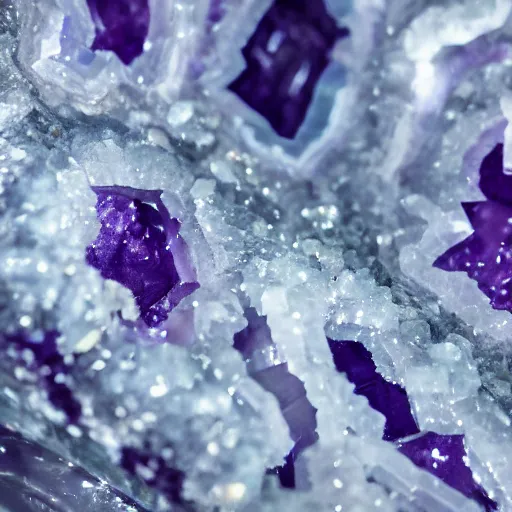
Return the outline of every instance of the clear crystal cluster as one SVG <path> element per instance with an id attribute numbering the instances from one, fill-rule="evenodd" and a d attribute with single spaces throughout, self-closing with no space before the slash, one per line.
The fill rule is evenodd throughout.
<path id="1" fill-rule="evenodd" d="M 508 0 L 415 1 L 389 0 L 0 0 L 0 509 L 11 512 L 91 510 L 213 512 L 321 511 L 444 512 L 512 511 L 512 176 L 512 6 Z"/>

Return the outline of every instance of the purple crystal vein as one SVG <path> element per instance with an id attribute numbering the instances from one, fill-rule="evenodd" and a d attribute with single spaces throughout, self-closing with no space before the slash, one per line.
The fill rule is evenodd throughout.
<path id="1" fill-rule="evenodd" d="M 149 32 L 150 16 L 149 4 L 148 0 L 86 0 L 93 21 L 95 25 L 95 38 L 92 45 L 91 50 L 102 50 L 113 51 L 125 65 L 129 65 L 134 59 L 142 54 L 145 41 Z"/>
<path id="2" fill-rule="evenodd" d="M 341 340 L 333 340 L 328 338 L 328 342 L 334 361 L 337 370 L 346 374 L 349 381 L 355 385 L 354 393 L 366 397 L 371 407 L 385 415 L 386 420 L 383 439 L 392 441 L 418 433 L 419 429 L 413 416 L 406 391 L 399 385 L 386 381 L 377 371 L 370 352 L 360 342 Z"/>
<path id="3" fill-rule="evenodd" d="M 414 464 L 436 476 L 448 485 L 457 490 L 469 498 L 474 500 L 484 507 L 487 512 L 497 510 L 497 503 L 489 497 L 483 487 L 476 482 L 472 472 L 466 461 L 467 455 L 463 435 L 442 435 L 426 431 L 423 435 L 398 444 L 398 450 L 409 458 Z"/>
<path id="4" fill-rule="evenodd" d="M 316 431 L 316 408 L 309 402 L 303 382 L 289 371 L 287 363 L 279 363 L 251 372 L 251 377 L 261 386 L 276 397 L 284 418 L 288 425 L 291 437 L 295 443 L 293 450 L 286 456 L 284 464 L 269 471 L 278 475 L 283 486 L 291 488 L 295 487 L 294 470 L 294 460 L 302 451 L 316 442 L 318 438 Z M 246 308 L 245 313 L 248 323 L 247 327 L 234 335 L 234 348 L 240 352 L 247 362 L 259 352 L 275 346 L 271 336 L 271 332 L 265 316 L 259 316 L 254 308 Z"/>
<path id="5" fill-rule="evenodd" d="M 497 509 L 497 503 L 490 499 L 484 488 L 474 480 L 472 471 L 467 464 L 467 456 L 463 435 L 440 435 L 433 432 L 426 432 L 411 439 L 407 438 L 420 432 L 412 413 L 406 391 L 396 384 L 387 382 L 377 371 L 370 352 L 359 342 L 342 340 L 338 341 L 327 338 L 337 370 L 346 373 L 348 380 L 355 385 L 355 393 L 365 396 L 372 407 L 387 417 L 383 439 L 396 442 L 398 449 L 416 465 L 441 479 L 446 484 L 482 505 L 489 512 Z"/>
<path id="6" fill-rule="evenodd" d="M 348 36 L 348 29 L 338 27 L 326 8 L 323 0 L 275 0 L 258 24 L 255 31 L 243 49 L 242 54 L 246 62 L 246 69 L 227 87 L 267 120 L 279 136 L 293 139 L 304 120 L 317 83 L 329 63 L 331 51 L 337 40 Z"/>
<path id="7" fill-rule="evenodd" d="M 69 423 L 74 424 L 80 419 L 82 412 L 81 404 L 73 395 L 72 391 L 65 382 L 56 381 L 57 376 L 63 376 L 69 374 L 70 367 L 64 360 L 63 355 L 58 351 L 57 340 L 60 334 L 57 330 L 45 331 L 41 339 L 24 332 L 19 332 L 5 336 L 5 340 L 16 348 L 20 355 L 19 362 L 23 364 L 22 351 L 29 350 L 33 355 L 33 361 L 25 365 L 32 371 L 40 373 L 43 383 L 48 395 L 48 399 L 56 409 L 63 411 L 66 415 Z"/>
<path id="8" fill-rule="evenodd" d="M 158 190 L 147 191 L 117 186 L 115 187 L 92 187 L 97 195 L 96 209 L 101 228 L 96 240 L 86 248 L 86 262 L 99 270 L 105 279 L 111 279 L 120 283 L 132 291 L 144 322 L 151 327 L 155 327 L 165 321 L 172 310 L 183 299 L 199 287 L 186 244 L 179 234 L 180 222 L 171 216 L 160 198 L 162 191 Z"/>
<path id="9" fill-rule="evenodd" d="M 435 260 L 434 267 L 447 271 L 457 271 L 466 272 L 470 278 L 476 281 L 480 290 L 490 299 L 490 304 L 494 309 L 512 311 L 512 175 L 507 175 L 503 167 L 503 144 L 498 144 L 483 161 L 480 170 L 480 188 L 488 200 L 461 204 L 474 230 L 473 234 L 450 248 Z"/>

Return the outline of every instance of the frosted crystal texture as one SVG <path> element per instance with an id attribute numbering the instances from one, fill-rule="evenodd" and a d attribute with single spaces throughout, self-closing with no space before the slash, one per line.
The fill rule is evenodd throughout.
<path id="1" fill-rule="evenodd" d="M 153 0 L 115 3 L 116 7 L 91 0 L 47 0 L 40 2 L 20 0 L 18 4 L 21 24 L 19 58 L 24 68 L 38 85 L 45 101 L 66 115 L 70 108 L 88 115 L 111 114 L 134 126 L 149 124 L 150 112 L 176 100 L 186 79 L 190 62 L 194 57 L 206 14 L 207 2 L 201 0 L 191 3 L 169 0 L 162 2 Z M 126 37 L 130 37 L 130 50 Z M 132 112 L 125 109 L 129 104 Z"/>
<path id="2" fill-rule="evenodd" d="M 511 10 L 510 4 L 503 0 L 467 0 L 447 7 L 435 6 L 429 7 L 411 23 L 407 30 L 404 41 L 405 52 L 413 61 L 431 61 L 443 47 L 459 45 L 464 45 L 484 34 L 499 28 L 504 24 Z"/>
<path id="3" fill-rule="evenodd" d="M 382 437 L 387 421 L 336 367 L 326 338 L 361 343 L 371 354 L 375 371 L 390 385 L 405 389 L 418 429 L 441 436 L 463 436 L 470 471 L 487 494 L 504 511 L 511 509 L 512 467 L 509 324 L 508 312 L 493 310 L 485 296 L 466 275 L 432 268 L 433 260 L 472 231 L 459 203 L 484 200 L 478 185 L 481 160 L 505 137 L 501 100 L 509 86 L 509 6 L 501 2 L 463 3 L 464 13 L 453 4 L 373 0 L 325 1 L 325 8 L 340 27 L 349 27 L 351 34 L 334 46 L 295 141 L 287 145 L 227 88 L 245 68 L 241 52 L 272 2 L 159 2 L 149 2 L 150 24 L 143 52 L 126 66 L 112 50 L 90 51 L 97 32 L 86 2 L 18 1 L 19 19 L 0 8 L 2 118 L 0 125 L 0 326 L 3 339 L 25 329 L 32 336 L 58 329 L 57 350 L 67 369 L 53 381 L 65 384 L 83 409 L 73 425 L 48 397 L 46 369 L 33 366 L 37 351 L 12 348 L 0 361 L 0 408 L 7 424 L 121 488 L 149 510 L 372 510 L 481 511 L 480 504 L 416 465 Z M 86 263 L 86 250 L 103 230 L 96 208 L 98 187 L 157 192 L 171 219 L 178 219 L 199 288 L 179 302 L 158 326 L 147 326 L 131 290 Z M 234 336 L 248 328 L 247 309 L 265 319 L 272 341 L 242 356 L 233 346 Z M 315 415 L 314 443 L 295 455 L 297 410 L 285 401 L 292 389 Z M 295 490 L 282 489 L 288 454 L 292 454 Z M 428 61 L 413 52 L 427 47 Z M 432 29 L 432 8 L 441 30 Z M 295 383 L 290 389 L 279 387 L 287 379 Z"/>

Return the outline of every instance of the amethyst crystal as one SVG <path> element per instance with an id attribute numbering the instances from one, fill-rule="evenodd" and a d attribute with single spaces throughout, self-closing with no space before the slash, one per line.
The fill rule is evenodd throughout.
<path id="1" fill-rule="evenodd" d="M 248 323 L 245 328 L 234 335 L 234 348 L 239 351 L 245 360 L 250 360 L 253 355 L 258 351 L 269 349 L 275 346 L 271 336 L 271 331 L 267 323 L 266 316 L 260 316 L 254 308 L 245 308 L 244 315 Z"/>
<path id="2" fill-rule="evenodd" d="M 498 202 L 503 204 L 512 206 L 512 175 L 504 169 L 503 162 L 503 144 L 499 143 L 494 148 L 483 160 L 480 169 L 480 180 L 479 184 L 480 188 L 487 199 Z"/>
<path id="3" fill-rule="evenodd" d="M 399 385 L 386 381 L 377 371 L 370 352 L 361 343 L 353 341 L 338 341 L 327 338 L 336 368 L 340 372 L 346 373 L 348 380 L 355 385 L 355 393 L 366 397 L 371 407 L 385 415 L 386 421 L 383 439 L 392 441 L 420 432 L 413 416 L 406 391 Z"/>
<path id="4" fill-rule="evenodd" d="M 15 334 L 5 336 L 5 340 L 10 344 L 15 346 L 20 355 L 19 360 L 20 363 L 26 360 L 22 356 L 22 352 L 29 350 L 33 356 L 33 360 L 25 365 L 29 369 L 40 374 L 50 402 L 58 409 L 65 413 L 69 423 L 73 424 L 77 423 L 81 416 L 82 410 L 80 402 L 74 397 L 72 391 L 65 383 L 56 381 L 56 376 L 63 376 L 69 373 L 70 367 L 65 361 L 57 346 L 57 340 L 60 334 L 58 331 L 53 330 L 45 332 L 43 336 L 39 339 L 35 336 L 31 336 L 25 332 L 19 332 Z"/>
<path id="5" fill-rule="evenodd" d="M 288 455 L 284 465 L 270 471 L 279 475 L 282 485 L 286 487 L 294 487 L 293 459 L 303 450 L 317 441 L 318 437 L 316 430 L 316 408 L 309 402 L 303 382 L 289 371 L 287 363 L 272 361 L 265 365 L 254 363 L 260 354 L 267 352 L 275 355 L 275 346 L 271 337 L 271 332 L 266 320 L 266 316 L 259 316 L 254 308 L 247 308 L 244 313 L 248 321 L 247 327 L 234 335 L 234 346 L 242 355 L 247 362 L 251 377 L 266 390 L 274 395 L 278 402 L 284 418 L 288 425 L 291 437 L 295 443 L 293 450 Z"/>
<path id="6" fill-rule="evenodd" d="M 484 488 L 475 481 L 472 472 L 467 463 L 467 455 L 463 435 L 442 435 L 431 432 L 427 432 L 422 435 L 411 440 L 398 444 L 398 449 L 411 460 L 414 464 L 436 476 L 448 485 L 457 490 L 469 498 L 475 500 L 489 512 L 497 509 L 497 503 L 488 496 Z"/>
<path id="7" fill-rule="evenodd" d="M 170 503 L 183 503 L 182 492 L 185 475 L 182 471 L 174 468 L 161 456 L 155 455 L 149 450 L 141 450 L 130 447 L 124 447 L 121 452 L 121 466 L 131 474 L 141 477 L 148 486 L 154 488 L 164 495 Z"/>
<path id="8" fill-rule="evenodd" d="M 293 449 L 286 457 L 283 465 L 267 470 L 267 474 L 274 474 L 278 476 L 281 486 L 285 488 L 294 489 L 296 485 L 295 484 L 295 468 L 294 464 L 295 456 Z"/>
<path id="9" fill-rule="evenodd" d="M 495 309 L 512 311 L 512 281 L 512 193 L 510 187 L 512 176 L 505 174 L 503 167 L 503 145 L 499 143 L 483 161 L 480 170 L 480 188 L 488 200 L 479 202 L 461 203 L 474 230 L 470 236 L 452 247 L 436 259 L 433 266 L 448 271 L 462 271 L 467 273 L 470 278 L 476 280 L 479 288 L 490 300 L 491 306 Z"/>
<path id="10" fill-rule="evenodd" d="M 337 40 L 349 35 L 348 29 L 337 27 L 335 20 L 328 13 L 323 0 L 310 1 L 306 0 L 276 0 L 260 21 L 255 31 L 241 52 L 247 64 L 243 72 L 229 85 L 229 89 L 235 93 L 254 110 L 266 118 L 278 135 L 287 138 L 293 138 L 304 120 L 317 83 L 329 63 L 330 53 Z"/>
<path id="11" fill-rule="evenodd" d="M 101 50 L 113 51 L 124 64 L 128 65 L 143 52 L 143 46 L 149 31 L 150 16 L 148 0 L 87 0 L 90 13 L 95 26 L 95 38 L 91 47 L 92 51 Z"/>
<path id="12" fill-rule="evenodd" d="M 98 197 L 96 208 L 101 227 L 98 237 L 86 250 L 86 262 L 99 270 L 104 278 L 115 280 L 131 290 L 134 295 L 143 320 L 149 327 L 155 327 L 167 319 L 169 313 L 184 298 L 197 289 L 199 285 L 195 280 L 195 271 L 191 265 L 186 245 L 179 234 L 180 224 L 178 220 L 171 217 L 160 198 L 162 190 L 146 191 L 125 187 L 92 187 Z"/>

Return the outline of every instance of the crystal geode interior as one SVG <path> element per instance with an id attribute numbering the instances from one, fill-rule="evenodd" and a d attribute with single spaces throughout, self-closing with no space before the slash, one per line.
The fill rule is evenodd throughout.
<path id="1" fill-rule="evenodd" d="M 328 511 L 443 512 L 512 511 L 512 301 L 512 150 L 510 74 L 512 7 L 509 1 L 304 0 L 0 0 L 0 509 L 11 512 L 90 510 L 212 512 Z"/>

